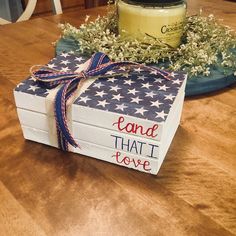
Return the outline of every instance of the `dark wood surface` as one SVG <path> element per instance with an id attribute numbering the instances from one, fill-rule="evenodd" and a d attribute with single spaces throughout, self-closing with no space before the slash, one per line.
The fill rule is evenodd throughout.
<path id="1" fill-rule="evenodd" d="M 236 99 L 236 90 L 234 86 L 223 91 L 205 96 L 192 98 L 185 101 L 181 125 L 178 130 L 161 169 L 157 176 L 148 175 L 87 157 L 61 151 L 47 146 L 24 140 L 17 116 L 13 95 L 13 88 L 29 74 L 29 69 L 32 65 L 47 63 L 54 55 L 54 49 L 52 43 L 58 39 L 60 33 L 57 27 L 57 23 L 66 21 L 78 26 L 82 23 L 85 16 L 89 14 L 94 16 L 105 13 L 105 7 L 95 9 L 36 19 L 0 27 L 0 177 L 0 235 L 125 235 L 236 235 Z M 236 29 L 236 3 L 218 0 L 214 1 L 197 1 L 191 0 L 188 7 L 191 14 L 198 11 L 201 6 L 205 13 L 214 13 L 218 18 L 223 18 L 225 23 Z"/>

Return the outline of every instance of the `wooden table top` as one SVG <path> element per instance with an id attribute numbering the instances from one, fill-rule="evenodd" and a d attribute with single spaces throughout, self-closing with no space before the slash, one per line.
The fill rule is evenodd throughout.
<path id="1" fill-rule="evenodd" d="M 32 65 L 47 63 L 54 55 L 53 42 L 58 39 L 60 33 L 57 27 L 57 22 L 68 22 L 78 26 L 83 22 L 85 15 L 89 14 L 94 17 L 105 12 L 105 7 L 78 12 L 72 12 L 61 15 L 35 19 L 24 22 L 0 27 L 0 170 L 0 235 L 126 235 L 231 235 L 236 234 L 236 101 L 236 86 L 206 96 L 194 97 L 185 101 L 181 125 L 178 130 L 161 169 L 157 177 L 107 163 L 94 159 L 70 153 L 66 153 L 51 147 L 24 140 L 17 116 L 13 95 L 13 88 L 29 74 L 29 69 Z M 191 0 L 188 4 L 190 14 L 196 13 L 201 6 L 205 14 L 212 13 L 218 17 L 223 18 L 225 23 L 236 29 L 236 3 L 220 0 L 215 1 L 211 0 Z"/>

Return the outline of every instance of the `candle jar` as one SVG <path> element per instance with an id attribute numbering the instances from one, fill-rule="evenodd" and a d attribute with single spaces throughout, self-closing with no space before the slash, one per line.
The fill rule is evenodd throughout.
<path id="1" fill-rule="evenodd" d="M 117 4 L 118 6 L 118 12 L 119 18 L 118 22 L 119 30 L 119 34 L 123 37 L 127 37 L 133 39 L 138 39 L 144 42 L 146 37 L 152 37 L 157 39 L 175 48 L 179 46 L 183 30 L 183 25 L 185 20 L 186 14 L 186 4 L 184 0 L 148 0 L 144 1 L 138 0 L 118 0 Z"/>

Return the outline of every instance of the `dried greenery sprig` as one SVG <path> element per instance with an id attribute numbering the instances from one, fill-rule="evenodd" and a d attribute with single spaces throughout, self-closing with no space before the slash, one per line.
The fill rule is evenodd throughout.
<path id="1" fill-rule="evenodd" d="M 211 66 L 216 66 L 232 68 L 234 70 L 236 70 L 236 52 L 234 51 L 236 46 L 236 36 L 232 29 L 226 26 L 220 25 L 216 19 L 212 14 L 207 17 L 203 17 L 200 11 L 200 15 L 192 16 L 188 17 L 184 28 L 184 32 L 182 40 L 182 44 L 179 46 L 170 59 L 172 63 L 170 65 L 172 69 L 177 70 L 181 69 L 187 71 L 192 75 L 196 75 L 201 74 L 208 76 L 210 73 Z"/>
<path id="2" fill-rule="evenodd" d="M 220 25 L 213 15 L 206 17 L 202 16 L 201 11 L 198 15 L 187 17 L 181 44 L 177 49 L 173 49 L 168 45 L 154 38 L 147 35 L 145 39 L 145 43 L 134 39 L 120 37 L 118 33 L 118 22 L 116 10 L 109 11 L 107 15 L 103 17 L 99 17 L 94 21 L 89 22 L 88 17 L 86 17 L 85 23 L 78 28 L 73 27 L 69 24 L 64 24 L 60 25 L 64 38 L 72 38 L 78 45 L 78 51 L 84 53 L 91 54 L 98 51 L 104 52 L 109 55 L 111 59 L 118 60 L 127 60 L 145 63 L 155 63 L 166 62 L 169 68 L 176 70 L 183 70 L 189 73 L 190 76 L 202 74 L 206 76 L 210 75 L 211 67 L 215 65 L 225 68 L 230 68 L 236 72 L 236 53 L 234 50 L 236 46 L 236 38 L 235 34 L 229 27 Z"/>

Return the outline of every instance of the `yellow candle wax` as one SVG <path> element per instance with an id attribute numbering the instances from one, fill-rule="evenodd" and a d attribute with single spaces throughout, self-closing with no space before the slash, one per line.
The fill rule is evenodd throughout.
<path id="1" fill-rule="evenodd" d="M 131 2 L 122 1 L 118 1 L 119 27 L 119 31 L 120 35 L 126 37 L 137 38 L 143 41 L 145 36 L 149 35 L 160 40 L 165 43 L 173 47 L 177 47 L 179 46 L 182 34 L 186 11 L 186 4 L 182 3 L 177 5 L 172 5 L 164 7 L 157 6 L 153 6 L 134 4 L 129 3 Z"/>

